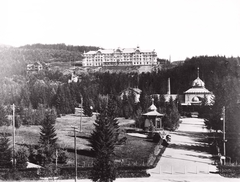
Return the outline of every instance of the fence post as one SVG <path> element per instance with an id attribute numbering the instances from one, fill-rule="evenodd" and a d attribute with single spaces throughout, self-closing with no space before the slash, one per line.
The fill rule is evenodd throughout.
<path id="1" fill-rule="evenodd" d="M 186 164 L 184 167 L 184 174 L 186 174 Z"/>

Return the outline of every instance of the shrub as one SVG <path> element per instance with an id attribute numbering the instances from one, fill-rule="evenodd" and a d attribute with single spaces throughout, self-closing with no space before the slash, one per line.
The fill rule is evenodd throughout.
<path id="1" fill-rule="evenodd" d="M 7 168 L 11 167 L 12 163 L 11 162 L 11 152 L 9 140 L 6 136 L 4 136 L 0 138 L 0 167 L 7 167 Z"/>
<path id="2" fill-rule="evenodd" d="M 16 153 L 15 158 L 16 156 L 16 167 L 19 168 L 26 168 L 27 166 L 28 159 L 29 155 L 29 153 L 26 149 L 22 148 L 20 148 Z"/>
<path id="3" fill-rule="evenodd" d="M 11 170 L 8 171 L 1 177 L 5 180 L 11 181 L 10 180 L 12 181 L 13 180 L 21 180 L 22 178 L 22 177 L 18 171 L 16 170 L 11 169 Z"/>
<path id="4" fill-rule="evenodd" d="M 153 136 L 153 142 L 155 143 L 159 143 L 161 139 L 161 137 L 159 133 L 155 133 Z"/>

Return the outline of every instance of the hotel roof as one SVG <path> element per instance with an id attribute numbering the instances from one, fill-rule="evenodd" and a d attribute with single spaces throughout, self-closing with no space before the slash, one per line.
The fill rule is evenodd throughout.
<path id="1" fill-rule="evenodd" d="M 112 54 L 117 52 L 128 53 L 135 53 L 136 51 L 143 52 L 155 52 L 154 48 L 153 50 L 144 50 L 138 48 L 138 47 L 136 48 L 124 48 L 120 49 L 122 48 L 112 49 L 100 49 L 96 51 L 90 51 L 84 54 L 97 54 L 98 52 L 104 54 Z"/>

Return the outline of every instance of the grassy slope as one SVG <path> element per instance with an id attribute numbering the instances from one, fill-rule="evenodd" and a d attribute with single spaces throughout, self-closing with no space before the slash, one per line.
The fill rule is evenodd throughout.
<path id="1" fill-rule="evenodd" d="M 120 138 L 125 136 L 128 138 L 126 144 L 116 146 L 116 159 L 124 159 L 124 164 L 137 161 L 140 163 L 147 162 L 149 155 L 153 150 L 155 144 L 147 141 L 141 138 L 130 136 L 126 134 L 121 134 Z M 61 147 L 68 149 L 69 153 L 69 164 L 73 164 L 74 158 L 74 135 L 72 127 L 80 128 L 80 115 L 67 115 L 57 119 L 56 126 L 55 124 L 56 131 L 58 138 L 58 142 Z M 96 118 L 94 116 L 90 118 L 88 117 L 82 117 L 82 134 L 78 133 L 77 141 L 78 157 L 78 164 L 88 163 L 92 163 L 93 159 L 88 151 L 89 149 L 88 142 L 86 138 L 80 136 L 89 136 L 94 128 L 93 124 Z M 17 148 L 23 144 L 34 145 L 38 143 L 39 138 L 40 126 L 21 126 L 16 132 L 16 140 Z M 10 126 L 8 127 L 1 127 L 0 130 L 1 133 L 5 131 L 10 134 L 13 128 Z M 13 137 L 9 137 L 11 142 Z"/>

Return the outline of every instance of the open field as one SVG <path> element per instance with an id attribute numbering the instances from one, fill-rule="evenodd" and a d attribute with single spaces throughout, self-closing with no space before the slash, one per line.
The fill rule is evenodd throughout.
<path id="1" fill-rule="evenodd" d="M 93 130 L 94 128 L 94 122 L 97 116 L 93 115 L 92 117 L 80 117 L 80 115 L 70 114 L 61 117 L 57 119 L 55 126 L 56 131 L 58 139 L 58 143 L 60 147 L 68 150 L 69 154 L 69 160 L 68 164 L 73 164 L 74 158 L 74 136 L 73 127 L 77 127 L 78 132 L 80 128 L 80 119 L 82 122 L 82 133 L 77 132 L 77 138 L 78 162 L 79 164 L 86 163 L 92 163 L 93 157 L 90 151 L 90 147 L 88 145 L 88 138 Z M 123 132 L 122 131 L 118 138 L 127 137 L 127 141 L 126 144 L 116 146 L 116 152 L 115 150 L 117 160 L 123 159 L 121 164 L 128 164 L 134 162 L 143 163 L 147 163 L 150 153 L 154 150 L 155 144 L 142 138 L 130 136 Z M 16 130 L 16 149 L 20 146 L 29 145 L 37 145 L 39 138 L 40 126 L 23 126 Z M 5 132 L 11 134 L 12 130 L 12 126 L 6 127 L 5 126 L 0 128 L 1 133 Z M 121 124 L 126 124 L 127 122 L 126 120 L 120 119 Z M 124 125 L 119 127 L 123 130 Z M 10 140 L 12 144 L 12 137 L 10 136 Z M 128 121 L 132 123 L 132 120 Z"/>

